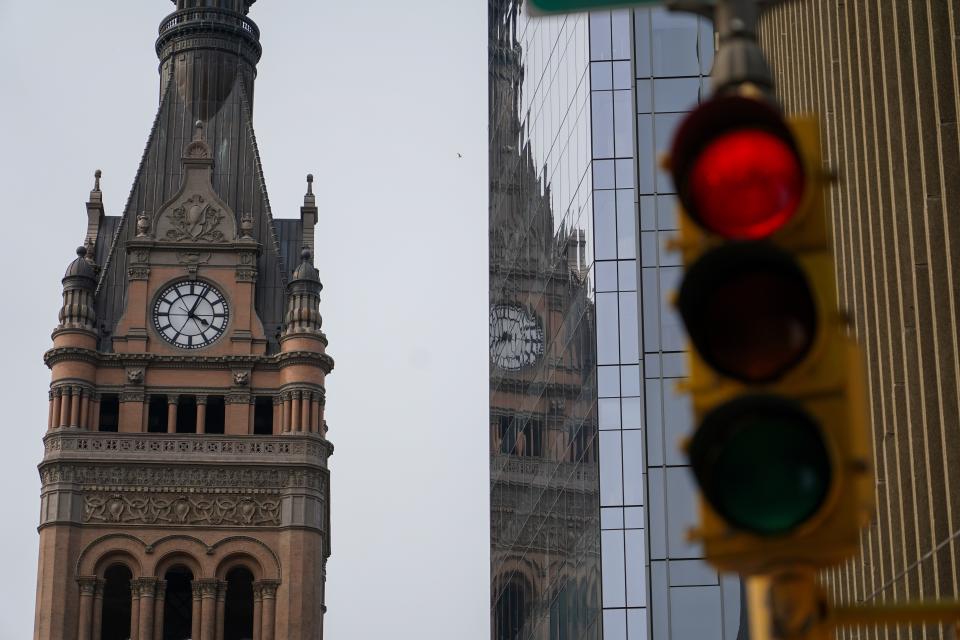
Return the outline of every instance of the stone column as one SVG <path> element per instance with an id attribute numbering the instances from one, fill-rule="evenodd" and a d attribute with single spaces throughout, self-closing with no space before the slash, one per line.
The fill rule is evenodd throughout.
<path id="1" fill-rule="evenodd" d="M 80 594 L 79 612 L 78 633 L 78 640 L 92 640 L 93 619 L 95 596 L 97 581 L 96 576 L 82 576 L 77 578 Z"/>
<path id="2" fill-rule="evenodd" d="M 54 422 L 54 406 L 56 397 L 52 390 L 48 390 L 48 429 L 53 428 Z"/>
<path id="3" fill-rule="evenodd" d="M 201 434 L 205 434 L 206 407 L 207 403 L 207 396 L 203 395 L 198 395 L 196 398 L 196 433 Z"/>
<path id="4" fill-rule="evenodd" d="M 201 636 L 202 604 L 202 590 L 198 579 L 192 580 L 192 594 L 193 598 L 192 609 L 192 625 L 191 638 L 194 640 L 199 640 Z"/>
<path id="5" fill-rule="evenodd" d="M 140 581 L 135 579 L 130 581 L 131 599 L 131 619 L 130 640 L 140 640 L 139 632 L 140 602 Z"/>
<path id="6" fill-rule="evenodd" d="M 77 421 L 77 426 L 83 429 L 89 429 L 90 423 L 89 419 L 90 409 L 90 392 L 84 389 L 81 393 L 80 407 L 79 412 L 80 416 Z"/>
<path id="7" fill-rule="evenodd" d="M 105 579 L 97 579 L 96 591 L 94 596 L 93 625 L 92 640 L 101 640 L 102 628 L 102 621 Z"/>
<path id="8" fill-rule="evenodd" d="M 225 626 L 225 604 L 227 585 L 227 581 L 219 580 L 218 585 L 216 603 L 216 627 L 215 640 L 224 640 Z M 155 640 L 162 640 L 160 637 Z"/>
<path id="9" fill-rule="evenodd" d="M 178 396 L 174 395 L 171 395 L 167 397 L 168 404 L 167 423 L 167 432 L 172 434 L 176 433 L 177 411 Z"/>
<path id="10" fill-rule="evenodd" d="M 262 589 L 259 582 L 254 582 L 252 587 L 254 603 L 253 622 L 253 640 L 261 640 L 262 612 Z"/>
<path id="11" fill-rule="evenodd" d="M 291 431 L 297 432 L 302 430 L 301 419 L 301 394 L 298 390 L 291 393 Z"/>
<path id="12" fill-rule="evenodd" d="M 59 427 L 64 428 L 68 426 L 69 422 L 70 400 L 70 391 L 69 387 L 59 387 L 60 395 L 60 402 Z"/>
<path id="13" fill-rule="evenodd" d="M 287 393 L 282 398 L 282 411 L 281 432 L 289 432 L 291 429 L 291 401 L 292 399 L 291 394 Z"/>
<path id="14" fill-rule="evenodd" d="M 140 589 L 140 640 L 153 640 L 155 608 L 155 599 L 157 584 L 158 580 L 154 577 L 145 577 L 139 579 Z"/>
<path id="15" fill-rule="evenodd" d="M 320 394 L 314 393 L 312 396 L 311 427 L 310 431 L 320 433 Z"/>
<path id="16" fill-rule="evenodd" d="M 302 431 L 307 432 L 311 431 L 312 420 L 311 401 L 312 393 L 308 391 L 304 391 L 302 395 Z"/>
<path id="17" fill-rule="evenodd" d="M 59 389 L 51 389 L 51 411 L 50 428 L 55 429 L 59 427 L 61 408 L 61 398 Z"/>
<path id="18" fill-rule="evenodd" d="M 275 616 L 276 594 L 278 583 L 275 581 L 260 580 L 262 596 L 262 617 L 261 640 L 274 640 L 275 628 Z"/>
<path id="19" fill-rule="evenodd" d="M 155 595 L 154 623 L 153 636 L 154 640 L 163 640 L 163 636 L 165 605 L 165 599 L 167 584 L 167 580 L 157 580 Z"/>
<path id="20" fill-rule="evenodd" d="M 81 420 L 81 395 L 82 391 L 79 386 L 71 387 L 71 402 L 69 426 L 74 427 L 79 427 Z"/>
<path id="21" fill-rule="evenodd" d="M 219 581 L 216 579 L 203 579 L 199 581 L 201 589 L 201 634 L 199 640 L 215 640 L 216 628 L 216 602 L 218 593 Z"/>
<path id="22" fill-rule="evenodd" d="M 282 433 L 283 428 L 282 423 L 282 405 L 280 396 L 278 395 L 273 397 L 273 424 L 272 433 L 275 434 Z"/>
<path id="23" fill-rule="evenodd" d="M 90 403 L 89 428 L 92 431 L 99 431 L 100 407 L 100 403 L 98 397 L 93 393 L 91 393 Z"/>

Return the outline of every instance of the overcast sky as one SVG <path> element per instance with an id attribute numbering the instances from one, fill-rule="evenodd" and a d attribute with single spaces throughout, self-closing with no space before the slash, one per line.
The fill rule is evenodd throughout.
<path id="1" fill-rule="evenodd" d="M 487 640 L 488 632 L 487 282 L 486 3 L 482 0 L 260 0 L 250 13 L 261 29 L 264 54 L 258 69 L 254 121 L 274 216 L 298 217 L 308 171 L 316 174 L 319 210 L 317 265 L 325 286 L 321 310 L 336 368 L 327 381 L 327 417 L 336 451 L 331 460 L 333 555 L 328 566 L 327 639 Z M 0 369 L 2 401 L 0 480 L 6 489 L 0 510 L 4 579 L 0 581 L 0 640 L 21 640 L 32 636 L 38 535 L 39 483 L 35 465 L 41 460 L 49 373 L 42 362 L 60 306 L 60 278 L 85 234 L 85 203 L 95 169 L 100 169 L 107 215 L 121 214 L 157 107 L 159 82 L 153 46 L 159 21 L 174 8 L 168 0 L 0 0 L 0 150 L 0 185 L 4 247 L 0 255 L 5 366 Z"/>

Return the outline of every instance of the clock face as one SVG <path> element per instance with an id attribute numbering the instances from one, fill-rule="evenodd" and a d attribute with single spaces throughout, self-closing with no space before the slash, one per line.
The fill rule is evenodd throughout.
<path id="1" fill-rule="evenodd" d="M 154 324 L 157 331 L 166 341 L 179 348 L 194 349 L 205 347 L 217 340 L 223 334 L 229 319 L 229 308 L 223 295 L 214 287 L 204 282 L 186 281 L 170 285 L 159 295 L 154 307 Z"/>
<path id="2" fill-rule="evenodd" d="M 516 371 L 532 365 L 537 362 L 544 352 L 544 337 L 543 330 L 536 316 L 517 305 L 498 304 L 491 307 L 490 316 L 490 352 L 491 362 L 499 368 L 510 371 Z"/>

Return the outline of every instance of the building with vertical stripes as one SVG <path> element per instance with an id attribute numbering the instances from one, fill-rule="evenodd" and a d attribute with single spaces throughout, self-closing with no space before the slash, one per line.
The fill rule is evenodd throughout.
<path id="1" fill-rule="evenodd" d="M 824 577 L 834 597 L 842 601 L 870 603 L 957 597 L 960 586 L 960 342 L 960 271 L 960 136 L 958 132 L 960 4 L 952 0 L 852 2 L 809 0 L 771 9 L 761 21 L 760 39 L 772 62 L 779 98 L 788 113 L 813 112 L 819 116 L 825 162 L 840 175 L 829 196 L 828 211 L 833 225 L 840 306 L 849 310 L 853 329 L 866 354 L 877 498 L 877 515 L 862 535 L 861 555 Z M 944 638 L 950 632 L 933 625 L 929 629 L 847 632 L 839 637 L 874 638 Z"/>

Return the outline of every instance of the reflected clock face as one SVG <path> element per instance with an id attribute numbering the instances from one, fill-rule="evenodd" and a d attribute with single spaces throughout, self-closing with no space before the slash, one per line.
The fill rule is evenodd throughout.
<path id="1" fill-rule="evenodd" d="M 194 349 L 205 347 L 217 340 L 224 332 L 229 319 L 229 310 L 225 297 L 214 287 L 207 283 L 195 281 L 186 281 L 170 285 L 159 295 L 154 307 L 154 324 L 157 331 L 166 341 L 179 348 Z"/>
<path id="2" fill-rule="evenodd" d="M 489 322 L 490 356 L 492 364 L 502 369 L 510 371 L 516 371 L 535 364 L 544 354 L 544 336 L 542 327 L 537 317 L 520 306 L 504 304 L 491 306 Z"/>

